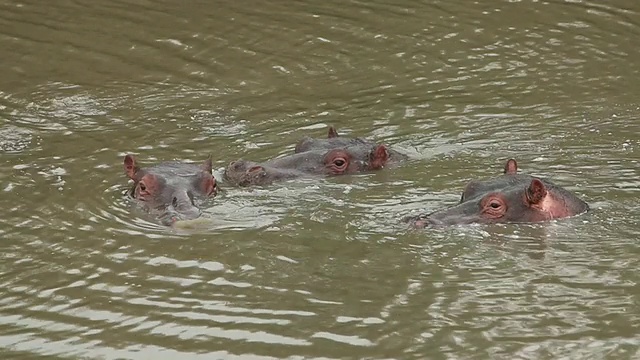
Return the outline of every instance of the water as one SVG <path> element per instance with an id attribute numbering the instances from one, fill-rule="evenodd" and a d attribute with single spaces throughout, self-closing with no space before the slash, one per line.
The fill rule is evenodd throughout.
<path id="1" fill-rule="evenodd" d="M 0 207 L 0 353 L 3 359 L 344 359 L 483 359 L 640 358 L 638 267 L 640 109 L 640 2 L 520 1 L 265 2 L 258 5 L 217 1 L 42 1 L 0 2 Z M 121 164 L 126 153 L 134 153 L 142 163 L 179 159 L 199 162 L 212 154 L 218 177 L 229 161 L 241 158 L 263 160 L 290 152 L 303 135 L 323 136 L 332 124 L 342 133 L 383 141 L 411 155 L 412 160 L 400 167 L 358 176 L 294 181 L 257 189 L 223 187 L 224 191 L 205 207 L 209 225 L 171 231 L 131 208 L 122 195 L 128 186 Z M 549 177 L 591 203 L 590 214 L 547 224 L 460 227 L 434 231 L 413 231 L 397 220 L 456 203 L 467 180 L 499 174 L 506 159 L 516 157 L 523 172 Z"/>

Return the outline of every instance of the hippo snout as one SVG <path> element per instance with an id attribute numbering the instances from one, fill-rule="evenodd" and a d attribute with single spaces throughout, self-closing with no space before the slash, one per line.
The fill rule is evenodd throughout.
<path id="1" fill-rule="evenodd" d="M 412 227 L 420 229 L 431 227 L 435 227 L 444 225 L 444 222 L 430 217 L 431 216 L 427 216 L 421 215 L 423 216 L 413 216 L 405 218 L 404 221 L 410 224 Z"/>
<path id="2" fill-rule="evenodd" d="M 200 217 L 202 211 L 194 204 L 193 195 L 188 191 L 177 191 L 173 194 L 170 205 L 166 209 L 163 218 L 175 220 L 191 220 Z"/>
<path id="3" fill-rule="evenodd" d="M 413 223 L 413 226 L 417 228 L 424 228 L 442 226 L 445 224 L 441 221 L 427 217 L 427 218 L 416 219 Z"/>

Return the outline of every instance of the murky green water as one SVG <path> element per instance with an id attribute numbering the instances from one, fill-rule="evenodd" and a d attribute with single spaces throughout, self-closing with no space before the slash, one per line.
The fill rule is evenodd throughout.
<path id="1" fill-rule="evenodd" d="M 0 1 L 0 255 L 0 352 L 2 359 L 349 359 L 628 359 L 640 357 L 640 258 L 638 214 L 640 210 L 640 2 L 624 1 L 368 1 L 229 2 L 221 1 L 30 1 Z M 262 160 L 290 152 L 303 135 L 323 136 L 328 125 L 336 125 L 342 132 L 388 143 L 413 156 L 403 167 L 358 176 L 295 181 L 257 189 L 227 188 L 206 207 L 209 227 L 172 232 L 132 209 L 121 195 L 128 185 L 121 166 L 124 153 L 134 153 L 145 163 L 175 159 L 199 161 L 211 153 L 218 170 L 236 158 Z M 546 224 L 450 228 L 439 231 L 410 231 L 398 219 L 454 204 L 467 180 L 497 175 L 508 157 L 515 157 L 525 172 L 549 177 L 587 199 L 594 211 L 584 216 Z"/>

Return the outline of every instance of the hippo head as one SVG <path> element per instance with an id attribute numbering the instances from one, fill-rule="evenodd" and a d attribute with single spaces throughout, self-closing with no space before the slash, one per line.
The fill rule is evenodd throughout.
<path id="1" fill-rule="evenodd" d="M 369 153 L 373 147 L 384 146 L 385 158 L 384 165 L 392 165 L 408 159 L 406 155 L 384 145 L 375 143 L 375 142 L 358 137 L 350 137 L 340 136 L 335 127 L 331 126 L 328 131 L 327 138 L 314 138 L 307 136 L 302 139 L 296 144 L 295 153 L 300 153 L 310 151 L 316 151 L 338 149 L 345 149 L 353 153 L 364 154 Z M 361 158 L 361 155 L 355 158 Z"/>
<path id="2" fill-rule="evenodd" d="M 320 139 L 312 138 L 307 136 L 305 137 L 297 143 L 294 152 L 297 153 L 313 150 L 327 150 L 339 148 L 362 146 L 367 147 L 374 144 L 371 142 L 360 138 L 340 137 L 335 127 L 330 126 L 328 132 L 327 138 Z"/>
<path id="3" fill-rule="evenodd" d="M 355 173 L 379 169 L 385 166 L 388 156 L 387 148 L 383 145 L 378 145 L 364 151 L 352 148 L 312 151 L 308 151 L 289 155 L 262 163 L 240 160 L 231 162 L 225 172 L 225 177 L 232 182 L 240 186 L 259 185 L 267 185 L 279 180 L 285 180 L 310 175 L 321 175 L 332 176 Z"/>
<path id="4" fill-rule="evenodd" d="M 517 162 L 511 158 L 506 164 L 504 174 L 498 178 L 482 181 L 472 181 L 467 184 L 463 193 L 459 204 L 451 208 L 440 210 L 425 216 L 420 216 L 413 219 L 414 226 L 421 228 L 429 226 L 477 223 L 529 223 L 564 218 L 582 213 L 589 209 L 586 203 L 573 194 L 545 179 L 526 175 L 517 175 Z"/>
<path id="5" fill-rule="evenodd" d="M 218 188 L 216 180 L 212 174 L 212 163 L 210 157 L 200 165 L 178 162 L 166 162 L 151 167 L 143 168 L 139 167 L 134 156 L 126 155 L 124 159 L 124 171 L 134 182 L 129 194 L 147 210 L 160 218 L 164 224 L 169 225 L 178 220 L 194 219 L 200 216 L 200 210 L 196 205 L 195 201 L 202 198 L 213 197 L 217 194 Z"/>

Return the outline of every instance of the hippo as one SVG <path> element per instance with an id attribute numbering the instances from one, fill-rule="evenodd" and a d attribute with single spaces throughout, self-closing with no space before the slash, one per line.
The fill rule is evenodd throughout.
<path id="1" fill-rule="evenodd" d="M 267 185 L 277 181 L 291 179 L 313 175 L 335 176 L 336 175 L 351 174 L 379 169 L 384 167 L 389 157 L 388 148 L 384 145 L 376 145 L 364 151 L 354 151 L 350 148 L 323 150 L 312 150 L 288 155 L 261 163 L 254 162 L 241 159 L 230 163 L 225 171 L 225 178 L 238 186 Z"/>
<path id="2" fill-rule="evenodd" d="M 589 205 L 572 193 L 544 178 L 521 174 L 517 174 L 517 161 L 509 158 L 505 166 L 503 175 L 496 178 L 482 181 L 472 180 L 466 185 L 458 205 L 428 214 L 406 219 L 417 228 L 423 228 L 433 226 L 478 223 L 532 223 L 564 218 L 580 214 L 589 211 Z"/>
<path id="3" fill-rule="evenodd" d="M 132 188 L 128 191 L 129 195 L 146 210 L 159 218 L 164 225 L 171 225 L 178 220 L 191 220 L 200 216 L 200 210 L 195 203 L 196 199 L 215 197 L 218 191 L 218 186 L 215 178 L 212 174 L 212 162 L 210 157 L 200 165 L 181 162 L 164 162 L 154 166 L 144 168 L 140 167 L 133 155 L 126 155 L 124 159 L 124 170 L 128 177 L 134 181 Z"/>
<path id="4" fill-rule="evenodd" d="M 374 142 L 357 137 L 353 138 L 340 136 L 334 126 L 329 126 L 327 138 L 312 138 L 307 136 L 300 140 L 296 145 L 294 152 L 297 153 L 305 152 L 311 150 L 328 150 L 340 148 L 348 148 L 354 151 L 367 151 L 372 147 L 376 145 Z M 389 155 L 388 163 L 391 164 L 402 161 L 407 159 L 407 156 L 394 150 L 389 148 L 387 151 Z"/>

